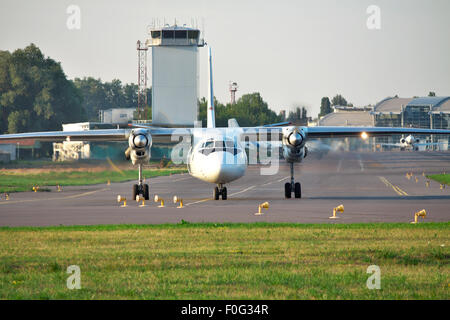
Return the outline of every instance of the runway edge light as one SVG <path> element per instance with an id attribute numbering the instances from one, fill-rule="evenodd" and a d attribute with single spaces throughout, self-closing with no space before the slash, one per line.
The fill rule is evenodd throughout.
<path id="1" fill-rule="evenodd" d="M 269 208 L 269 202 L 265 202 L 261 204 L 258 207 L 258 212 L 254 214 L 256 215 L 260 215 L 264 214 L 262 212 L 262 208 L 267 209 Z"/>
<path id="2" fill-rule="evenodd" d="M 164 199 L 161 198 L 157 195 L 155 195 L 154 200 L 156 202 L 160 202 L 160 205 L 157 207 L 162 208 L 164 207 Z"/>
<path id="3" fill-rule="evenodd" d="M 336 214 L 337 212 L 344 213 L 344 205 L 340 204 L 342 205 L 336 206 L 338 207 L 333 208 L 333 216 L 329 217 L 329 219 L 335 219 L 339 218 Z"/>
<path id="4" fill-rule="evenodd" d="M 126 198 L 121 196 L 122 195 L 118 195 L 117 198 L 117 202 L 119 203 L 123 202 L 123 204 L 119 207 L 127 207 Z"/>
<path id="5" fill-rule="evenodd" d="M 138 206 L 140 207 L 144 207 L 146 206 L 145 203 L 145 198 L 141 195 L 136 195 L 136 202 L 140 203 L 139 202 L 140 200 L 141 202 L 142 203 Z"/>
<path id="6" fill-rule="evenodd" d="M 177 208 L 183 208 L 183 199 L 180 198 L 175 195 L 173 198 L 173 202 L 176 204 L 177 203 L 179 203 L 179 207 L 178 205 Z"/>
<path id="7" fill-rule="evenodd" d="M 421 209 L 423 210 L 416 212 L 414 216 L 414 221 L 410 223 L 413 224 L 417 224 L 418 222 L 418 217 L 422 217 L 423 219 L 425 218 L 427 214 L 425 209 Z"/>

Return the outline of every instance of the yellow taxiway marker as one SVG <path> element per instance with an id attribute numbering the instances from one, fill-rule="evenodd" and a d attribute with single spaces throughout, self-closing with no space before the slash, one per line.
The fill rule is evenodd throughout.
<path id="1" fill-rule="evenodd" d="M 393 185 L 384 177 L 379 177 L 379 178 L 387 187 L 391 187 L 398 195 L 404 196 L 408 196 L 408 194 L 400 188 L 397 186 Z"/>
<path id="2" fill-rule="evenodd" d="M 257 215 L 261 215 L 263 214 L 261 210 L 263 209 L 261 208 L 268 209 L 269 207 L 269 202 L 265 202 L 261 204 L 258 207 L 258 212 L 254 214 Z"/>
<path id="3" fill-rule="evenodd" d="M 333 208 L 333 216 L 329 217 L 329 219 L 335 219 L 339 218 L 336 214 L 337 212 L 344 213 L 344 204 L 343 206 L 342 204 L 337 207 Z"/>
<path id="4" fill-rule="evenodd" d="M 421 209 L 423 210 L 416 212 L 414 216 L 414 221 L 410 223 L 413 224 L 417 224 L 418 222 L 418 217 L 422 217 L 423 219 L 425 218 L 427 214 L 425 209 Z"/>

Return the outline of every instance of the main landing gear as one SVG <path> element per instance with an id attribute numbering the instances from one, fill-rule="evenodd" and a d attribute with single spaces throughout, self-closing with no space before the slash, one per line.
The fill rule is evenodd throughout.
<path id="1" fill-rule="evenodd" d="M 136 198 L 136 196 L 141 195 L 143 196 L 145 200 L 149 200 L 149 188 L 148 184 L 143 184 L 142 177 L 142 165 L 140 164 L 138 165 L 139 171 L 139 183 L 133 185 L 132 195 L 133 200 L 137 199 Z"/>
<path id="2" fill-rule="evenodd" d="M 219 200 L 220 196 L 222 196 L 222 200 L 227 200 L 227 189 L 225 186 L 224 188 L 222 184 L 219 184 L 218 186 L 214 188 L 213 195 L 214 200 Z"/>
<path id="3" fill-rule="evenodd" d="M 295 183 L 294 180 L 294 163 L 290 163 L 291 178 L 291 182 L 285 184 L 285 198 L 291 198 L 292 192 L 294 192 L 295 199 L 296 198 L 301 198 L 301 184 L 298 182 Z"/>

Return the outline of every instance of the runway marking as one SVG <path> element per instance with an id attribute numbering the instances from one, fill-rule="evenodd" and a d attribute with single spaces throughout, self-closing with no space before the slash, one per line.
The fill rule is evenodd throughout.
<path id="1" fill-rule="evenodd" d="M 103 191 L 110 190 L 110 188 L 102 188 L 104 189 L 100 189 L 83 193 L 64 197 L 58 198 L 48 198 L 32 199 L 28 199 L 12 201 L 6 201 L 0 202 L 0 206 L 2 204 L 10 204 L 28 202 L 48 201 L 55 200 L 63 200 L 77 198 L 93 194 L 99 192 Z"/>
<path id="2" fill-rule="evenodd" d="M 207 198 L 205 199 L 204 199 L 197 201 L 185 204 L 185 206 L 189 206 L 190 205 L 204 202 L 209 201 L 214 199 L 210 198 Z"/>
<path id="3" fill-rule="evenodd" d="M 364 170 L 364 165 L 360 154 L 358 154 L 358 159 L 361 171 L 363 172 L 365 169 Z"/>
<path id="4" fill-rule="evenodd" d="M 265 186 L 276 182 L 280 182 L 290 177 L 288 176 L 281 179 L 272 181 L 271 181 L 267 183 L 261 185 L 261 186 Z"/>
<path id="5" fill-rule="evenodd" d="M 408 194 L 400 188 L 397 186 L 393 185 L 384 177 L 379 176 L 379 178 L 387 187 L 391 187 L 398 195 L 404 196 L 408 196 Z"/>
<path id="6" fill-rule="evenodd" d="M 340 172 L 341 171 L 342 163 L 342 159 L 340 159 L 337 167 L 337 172 Z"/>
<path id="7" fill-rule="evenodd" d="M 280 182 L 286 179 L 290 178 L 290 176 L 287 176 L 283 178 L 276 181 L 276 182 Z"/>
<path id="8" fill-rule="evenodd" d="M 257 186 L 253 186 L 249 187 L 241 191 L 233 193 L 234 194 L 230 194 L 230 196 L 233 196 L 247 191 L 252 189 L 256 187 Z"/>

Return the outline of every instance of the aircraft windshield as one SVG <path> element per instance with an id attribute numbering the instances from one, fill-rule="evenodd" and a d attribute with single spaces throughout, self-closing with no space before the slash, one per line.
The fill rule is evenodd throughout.
<path id="1" fill-rule="evenodd" d="M 201 145 L 198 152 L 205 155 L 209 155 L 210 153 L 222 151 L 220 152 L 228 152 L 234 155 L 236 155 L 243 151 L 231 140 L 208 140 Z"/>

